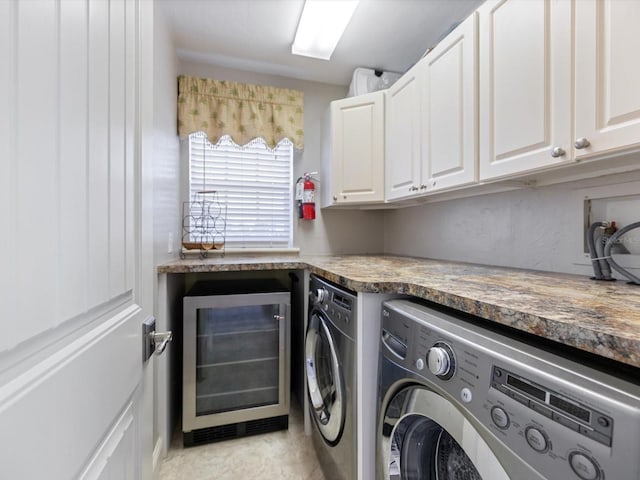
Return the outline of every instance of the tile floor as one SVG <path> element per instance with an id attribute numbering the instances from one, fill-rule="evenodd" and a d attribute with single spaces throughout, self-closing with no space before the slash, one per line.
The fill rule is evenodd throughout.
<path id="1" fill-rule="evenodd" d="M 313 447 L 311 437 L 305 436 L 302 412 L 299 408 L 292 408 L 289 420 L 289 429 L 275 432 L 230 440 L 195 447 L 183 448 L 181 435 L 176 435 L 166 457 L 160 467 L 159 480 L 250 480 L 254 479 L 267 480 L 325 480 Z"/>

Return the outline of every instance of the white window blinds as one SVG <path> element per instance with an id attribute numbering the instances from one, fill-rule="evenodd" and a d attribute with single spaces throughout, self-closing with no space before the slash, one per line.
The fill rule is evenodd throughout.
<path id="1" fill-rule="evenodd" d="M 288 140 L 282 141 L 273 150 L 269 149 L 263 139 L 256 139 L 243 146 L 239 146 L 233 142 L 229 136 L 222 136 L 216 145 L 210 143 L 204 133 L 200 132 L 189 135 L 190 183 L 190 199 L 195 200 L 201 191 L 216 191 L 218 200 L 226 211 L 225 226 L 225 248 L 284 248 L 292 246 L 292 219 L 293 215 L 292 196 L 293 183 L 292 172 L 293 146 Z"/>

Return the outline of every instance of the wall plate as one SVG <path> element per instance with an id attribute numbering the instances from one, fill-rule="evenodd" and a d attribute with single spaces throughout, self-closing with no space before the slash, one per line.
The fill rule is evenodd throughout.
<path id="1" fill-rule="evenodd" d="M 144 364 L 152 355 L 155 351 L 155 343 L 153 340 L 152 335 L 156 329 L 156 319 L 151 316 L 145 319 L 142 324 L 142 338 L 143 346 L 142 350 L 143 354 L 143 358 L 142 359 Z"/>

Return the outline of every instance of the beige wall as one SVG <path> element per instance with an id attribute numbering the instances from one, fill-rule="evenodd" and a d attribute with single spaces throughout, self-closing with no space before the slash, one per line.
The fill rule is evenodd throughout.
<path id="1" fill-rule="evenodd" d="M 321 167 L 321 142 L 323 118 L 331 100 L 345 97 L 348 91 L 345 87 L 227 68 L 184 60 L 179 62 L 178 73 L 187 75 L 302 90 L 304 94 L 305 152 L 297 152 L 294 161 L 294 177 L 298 179 L 304 172 L 319 171 Z M 380 253 L 383 249 L 383 238 L 382 231 L 383 213 L 374 211 L 332 211 L 318 209 L 316 221 L 302 221 L 294 217 L 294 245 L 300 248 L 302 254 Z M 183 161 L 182 180 L 182 191 L 186 193 L 188 185 L 188 174 Z M 320 190 L 323 185 L 316 185 Z M 319 191 L 315 194 L 319 199 Z"/>
<path id="2" fill-rule="evenodd" d="M 629 173 L 538 188 L 530 188 L 503 193 L 478 196 L 423 205 L 384 213 L 385 253 L 548 271 L 592 275 L 591 263 L 584 257 L 584 197 L 604 196 L 612 198 L 629 188 L 634 189 L 640 179 L 640 172 Z M 609 201 L 606 218 L 593 218 L 594 221 L 614 220 L 623 221 L 621 226 L 640 220 L 640 214 L 627 213 L 637 203 L 636 212 L 640 212 L 640 194 L 631 197 L 624 203 Z M 625 235 L 632 246 L 640 245 L 640 231 L 634 230 Z M 629 255 L 617 259 L 625 266 L 633 267 L 637 261 Z"/>
<path id="3" fill-rule="evenodd" d="M 154 155 L 154 257 L 157 265 L 175 258 L 181 241 L 180 229 L 181 223 L 181 203 L 179 183 L 180 174 L 179 145 L 176 129 L 177 119 L 177 58 L 162 9 L 156 8 L 154 12 Z"/>

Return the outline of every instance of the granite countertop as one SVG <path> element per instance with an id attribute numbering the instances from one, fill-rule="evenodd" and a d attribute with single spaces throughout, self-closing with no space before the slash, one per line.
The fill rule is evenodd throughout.
<path id="1" fill-rule="evenodd" d="M 640 368 L 640 286 L 629 285 L 623 281 L 611 282 L 594 282 L 583 276 L 495 267 L 408 257 L 355 255 L 337 256 L 303 256 L 287 255 L 265 256 L 228 256 L 206 259 L 185 259 L 159 266 L 158 273 L 176 273 L 284 269 L 307 269 L 347 288 L 360 292 L 409 294 L 589 352 Z"/>

